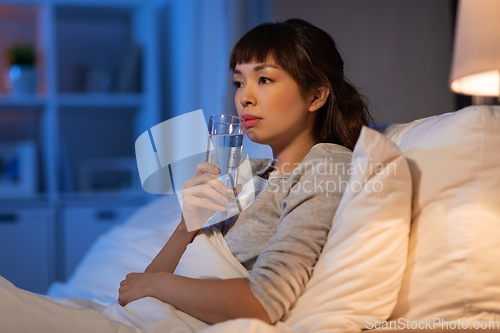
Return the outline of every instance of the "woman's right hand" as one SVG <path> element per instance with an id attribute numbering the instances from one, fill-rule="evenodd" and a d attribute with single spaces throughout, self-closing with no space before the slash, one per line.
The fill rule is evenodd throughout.
<path id="1" fill-rule="evenodd" d="M 228 207 L 222 206 L 229 201 L 225 196 L 229 189 L 223 183 L 213 175 L 219 175 L 221 171 L 213 164 L 202 162 L 197 165 L 195 173 L 193 177 L 185 182 L 184 188 L 181 192 L 183 197 L 182 218 L 186 225 L 188 231 L 200 229 L 211 216 L 217 211 L 226 211 Z"/>

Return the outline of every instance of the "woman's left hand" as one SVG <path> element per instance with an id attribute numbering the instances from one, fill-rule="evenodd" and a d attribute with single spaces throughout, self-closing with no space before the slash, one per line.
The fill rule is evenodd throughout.
<path id="1" fill-rule="evenodd" d="M 162 279 L 163 272 L 158 273 L 131 273 L 127 275 L 125 280 L 120 283 L 118 302 L 119 301 L 120 305 L 124 306 L 133 301 L 149 296 L 154 297 L 154 292 L 156 284 Z"/>

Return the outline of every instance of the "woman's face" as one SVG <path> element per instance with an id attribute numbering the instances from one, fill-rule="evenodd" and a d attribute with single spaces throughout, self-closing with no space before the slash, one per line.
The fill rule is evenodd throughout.
<path id="1" fill-rule="evenodd" d="M 269 145 L 273 148 L 282 149 L 295 138 L 305 135 L 311 135 L 314 117 L 314 112 L 309 111 L 310 103 L 303 97 L 295 80 L 285 71 L 279 68 L 272 59 L 262 63 L 253 62 L 236 65 L 234 72 L 234 82 L 236 87 L 235 100 L 235 105 L 239 116 L 245 119 L 245 134 L 254 142 Z"/>

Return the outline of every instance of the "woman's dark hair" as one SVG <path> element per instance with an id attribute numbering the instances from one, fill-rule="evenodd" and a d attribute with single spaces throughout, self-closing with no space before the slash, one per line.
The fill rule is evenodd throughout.
<path id="1" fill-rule="evenodd" d="M 253 61 L 264 62 L 270 58 L 274 60 L 276 64 L 290 74 L 295 80 L 304 96 L 308 94 L 321 86 L 329 87 L 330 93 L 325 105 L 318 110 L 314 126 L 314 134 L 317 142 L 326 142 L 339 144 L 353 149 L 363 125 L 367 125 L 371 119 L 363 98 L 344 76 L 344 63 L 331 36 L 319 28 L 301 19 L 290 19 L 284 22 L 262 24 L 252 29 L 240 39 L 233 49 L 230 60 L 230 66 L 233 71 L 237 65 Z"/>

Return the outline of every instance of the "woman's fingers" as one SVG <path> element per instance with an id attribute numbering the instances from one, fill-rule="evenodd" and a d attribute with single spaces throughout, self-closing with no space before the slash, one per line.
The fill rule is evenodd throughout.
<path id="1" fill-rule="evenodd" d="M 198 175 L 189 180 L 185 182 L 184 186 L 185 190 L 187 188 L 191 188 L 195 187 L 199 185 L 203 185 L 205 184 L 216 190 L 220 193 L 223 194 L 227 193 L 227 188 L 221 180 L 212 175 L 204 173 L 205 174 Z"/>
<path id="2" fill-rule="evenodd" d="M 202 198 L 194 196 L 189 196 L 188 200 L 184 200 L 183 205 L 184 203 L 184 208 L 191 209 L 206 209 L 214 211 L 226 211 L 227 207 L 218 204 L 206 198 Z"/>
<path id="3" fill-rule="evenodd" d="M 148 296 L 151 291 L 150 287 L 152 286 L 151 279 L 155 273 L 130 273 L 125 277 L 127 278 L 120 283 L 118 302 L 119 301 L 120 305 L 124 306 L 131 302 Z"/>
<path id="4" fill-rule="evenodd" d="M 217 191 L 213 188 L 204 184 L 193 187 L 183 189 L 181 192 L 185 201 L 189 201 L 191 197 L 206 198 L 210 199 L 221 204 L 225 204 L 229 201 L 223 194 Z"/>
<path id="5" fill-rule="evenodd" d="M 218 174 L 217 175 L 221 173 L 221 171 L 218 167 L 213 164 L 205 162 L 200 162 L 202 163 L 198 163 L 196 169 L 195 174 L 193 178 L 199 175 L 201 175 L 205 173 L 216 174 Z"/>
<path id="6" fill-rule="evenodd" d="M 236 194 L 240 194 L 242 192 L 243 186 L 242 184 L 237 184 L 236 189 Z"/>

